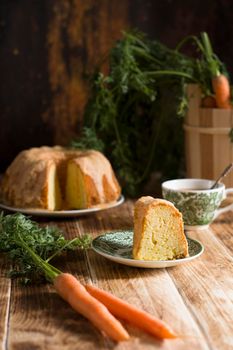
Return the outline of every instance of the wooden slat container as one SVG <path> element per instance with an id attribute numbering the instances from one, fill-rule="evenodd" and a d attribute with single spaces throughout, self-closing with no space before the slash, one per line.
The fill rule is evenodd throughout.
<path id="1" fill-rule="evenodd" d="M 230 163 L 233 162 L 233 144 L 230 139 L 229 133 L 233 125 L 233 111 L 214 108 L 201 108 L 201 93 L 198 86 L 189 84 L 188 88 L 189 108 L 184 124 L 185 134 L 186 161 L 187 177 L 194 178 L 216 179 L 224 168 Z M 227 187 L 233 186 L 233 171 L 223 181 Z"/>

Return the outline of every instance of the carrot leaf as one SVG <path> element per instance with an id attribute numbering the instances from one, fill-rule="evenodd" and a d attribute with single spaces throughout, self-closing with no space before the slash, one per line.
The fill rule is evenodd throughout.
<path id="1" fill-rule="evenodd" d="M 10 260 L 13 262 L 13 268 L 10 273 L 10 277 L 21 277 L 23 282 L 27 283 L 31 281 L 40 280 L 46 274 L 47 278 L 52 276 L 55 272 L 48 262 L 63 251 L 68 250 L 73 250 L 79 248 L 86 249 L 90 246 L 91 238 L 89 235 L 84 235 L 71 240 L 66 240 L 59 228 L 50 226 L 42 227 L 30 219 L 19 213 L 4 216 L 2 212 L 0 215 L 0 251 L 5 252 Z M 48 260 L 43 262 L 39 259 Z"/>

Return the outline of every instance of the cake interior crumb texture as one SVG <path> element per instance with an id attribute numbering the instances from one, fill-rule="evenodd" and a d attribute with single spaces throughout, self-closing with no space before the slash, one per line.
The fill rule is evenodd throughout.
<path id="1" fill-rule="evenodd" d="M 60 210 L 62 206 L 62 200 L 61 189 L 59 183 L 57 172 L 57 168 L 56 168 L 55 164 L 52 164 L 49 169 L 48 174 L 47 196 L 47 200 L 46 200 L 48 208 L 50 208 L 53 210 Z"/>
<path id="2" fill-rule="evenodd" d="M 143 197 L 138 200 L 135 205 L 134 218 L 134 233 L 133 252 L 133 256 L 135 259 L 146 260 L 169 260 L 181 258 L 188 256 L 188 244 L 184 232 L 182 214 L 177 210 L 173 204 L 165 200 L 157 199 L 147 196 L 148 197 Z"/>
<path id="3" fill-rule="evenodd" d="M 87 207 L 87 199 L 85 193 L 84 186 L 85 186 L 82 175 L 80 170 L 74 163 L 70 163 L 67 167 L 67 172 L 66 193 L 66 197 L 68 204 L 69 202 L 69 207 L 74 208 L 83 208 Z"/>

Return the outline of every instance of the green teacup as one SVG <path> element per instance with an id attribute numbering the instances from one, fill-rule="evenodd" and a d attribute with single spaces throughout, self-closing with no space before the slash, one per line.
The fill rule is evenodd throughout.
<path id="1" fill-rule="evenodd" d="M 218 209 L 222 201 L 226 196 L 227 193 L 233 193 L 233 188 L 225 189 L 225 185 L 223 183 L 219 183 L 216 188 L 210 189 L 215 181 L 202 179 L 179 179 L 175 180 L 172 180 L 162 183 L 162 188 L 163 198 L 173 203 L 183 215 L 184 225 L 186 229 L 205 229 L 218 215 L 231 209 L 233 209 L 233 203 L 223 208 Z"/>

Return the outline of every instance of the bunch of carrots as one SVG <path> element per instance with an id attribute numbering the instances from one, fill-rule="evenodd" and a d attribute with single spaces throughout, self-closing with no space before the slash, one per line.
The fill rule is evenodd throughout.
<path id="1" fill-rule="evenodd" d="M 117 318 L 124 320 L 160 339 L 170 339 L 177 338 L 176 334 L 163 322 L 155 317 L 135 307 L 105 291 L 91 285 L 83 285 L 72 275 L 68 273 L 63 273 L 48 262 L 44 260 L 24 241 L 20 235 L 18 235 L 19 245 L 28 252 L 34 263 L 44 274 L 46 279 L 50 282 L 52 282 L 57 292 L 63 299 L 69 303 L 74 310 L 81 314 L 89 320 L 102 332 L 116 342 L 128 340 L 130 337 L 126 330 Z"/>

